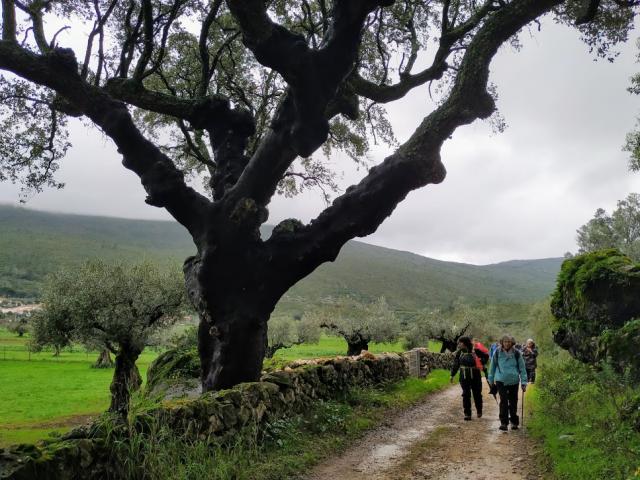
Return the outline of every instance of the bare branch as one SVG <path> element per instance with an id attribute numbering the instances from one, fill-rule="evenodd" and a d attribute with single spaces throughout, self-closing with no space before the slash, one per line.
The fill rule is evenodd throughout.
<path id="1" fill-rule="evenodd" d="M 215 0 L 212 5 L 202 24 L 199 41 L 199 49 L 201 65 L 201 71 L 200 96 L 205 96 L 206 94 L 211 74 L 210 75 L 211 70 L 207 40 L 211 26 L 217 16 L 223 0 Z"/>
<path id="2" fill-rule="evenodd" d="M 3 40 L 8 41 L 16 42 L 16 26 L 15 5 L 13 0 L 2 0 L 2 19 L 3 23 L 2 36 Z"/>

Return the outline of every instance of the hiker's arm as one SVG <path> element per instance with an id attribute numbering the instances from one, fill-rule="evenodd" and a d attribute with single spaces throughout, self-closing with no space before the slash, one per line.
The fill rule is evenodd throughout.
<path id="1" fill-rule="evenodd" d="M 450 374 L 451 378 L 455 377 L 460 365 L 460 353 L 459 351 L 455 354 L 454 358 L 453 363 Z"/>

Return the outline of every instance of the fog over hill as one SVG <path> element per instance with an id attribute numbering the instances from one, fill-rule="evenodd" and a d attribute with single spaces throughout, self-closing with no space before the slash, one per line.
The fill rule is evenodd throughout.
<path id="1" fill-rule="evenodd" d="M 367 301 L 383 295 L 396 310 L 412 311 L 428 307 L 444 306 L 461 297 L 472 303 L 527 303 L 545 298 L 553 289 L 562 258 L 515 260 L 482 266 L 436 260 L 411 253 L 372 245 L 352 240 L 343 249 L 335 262 L 323 265 L 289 291 L 281 301 L 279 308 L 286 311 L 303 310 L 306 304 L 315 303 L 326 296 L 352 295 Z M 88 258 L 121 259 L 133 260 L 145 257 L 159 261 L 182 262 L 186 257 L 195 253 L 195 249 L 185 229 L 175 222 L 143 220 L 52 213 L 0 205 L 0 295 L 23 296 L 36 296 L 46 274 L 64 265 L 73 265 Z M 262 232 L 266 236 L 271 232 L 269 227 Z"/>

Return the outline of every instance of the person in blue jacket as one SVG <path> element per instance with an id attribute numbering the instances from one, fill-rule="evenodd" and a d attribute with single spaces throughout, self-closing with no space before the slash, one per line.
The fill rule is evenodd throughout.
<path id="1" fill-rule="evenodd" d="M 491 386 L 496 385 L 500 398 L 500 412 L 499 416 L 501 424 L 499 428 L 504 431 L 508 430 L 509 422 L 512 430 L 517 430 L 519 425 L 519 418 L 517 414 L 518 392 L 518 387 L 520 383 L 523 392 L 526 391 L 527 381 L 527 374 L 524 360 L 521 353 L 514 348 L 515 342 L 514 338 L 510 335 L 504 335 L 500 342 L 500 346 L 494 353 L 491 359 L 491 364 L 488 379 Z"/>

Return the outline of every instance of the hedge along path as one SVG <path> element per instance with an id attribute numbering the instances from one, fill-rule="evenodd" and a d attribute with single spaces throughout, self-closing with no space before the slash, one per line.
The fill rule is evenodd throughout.
<path id="1" fill-rule="evenodd" d="M 482 419 L 473 418 L 471 422 L 463 421 L 460 386 L 456 385 L 431 395 L 423 402 L 403 412 L 385 425 L 371 431 L 337 458 L 331 458 L 318 465 L 305 476 L 303 480 L 416 480 L 420 479 L 455 480 L 467 479 L 480 480 L 530 480 L 543 478 L 543 473 L 536 469 L 536 447 L 526 434 L 526 429 L 507 433 L 499 431 L 498 408 L 493 398 L 484 390 L 484 414 Z"/>

